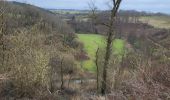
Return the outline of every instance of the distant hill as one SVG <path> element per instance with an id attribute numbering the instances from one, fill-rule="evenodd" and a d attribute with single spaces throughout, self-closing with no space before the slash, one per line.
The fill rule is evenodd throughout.
<path id="1" fill-rule="evenodd" d="M 4 10 L 5 8 L 5 12 L 7 15 L 7 20 L 6 18 L 7 24 L 6 22 L 7 26 L 11 28 L 8 32 L 9 33 L 17 28 L 22 27 L 26 27 L 28 28 L 32 26 L 33 25 L 42 23 L 41 24 L 45 23 L 44 24 L 44 25 L 52 27 L 52 30 L 62 34 L 67 33 L 73 33 L 74 31 L 63 21 L 62 21 L 60 17 L 48 10 L 41 8 L 28 4 L 21 3 L 17 2 L 6 2 L 5 5 Z M 4 6 L 2 5 L 4 4 L 0 3 L 1 6 Z"/>
<path id="2" fill-rule="evenodd" d="M 120 10 L 119 13 L 121 15 L 125 15 L 126 14 L 130 15 L 143 16 L 170 16 L 168 14 L 162 13 L 161 12 L 155 13 L 143 11 L 129 10 Z"/>

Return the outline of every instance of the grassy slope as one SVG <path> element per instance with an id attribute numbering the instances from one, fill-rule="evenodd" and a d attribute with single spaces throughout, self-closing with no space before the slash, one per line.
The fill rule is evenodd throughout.
<path id="1" fill-rule="evenodd" d="M 90 71 L 95 71 L 96 69 L 95 62 L 94 64 L 95 58 L 95 53 L 98 47 L 103 48 L 105 47 L 105 40 L 103 36 L 94 34 L 78 34 L 78 37 L 80 41 L 84 43 L 85 51 L 89 54 L 87 55 L 91 58 L 90 59 L 84 62 L 83 65 L 84 68 Z M 113 43 L 114 53 L 120 54 L 120 52 L 121 54 L 124 47 L 124 41 L 119 39 L 116 39 Z"/>
<path id="2" fill-rule="evenodd" d="M 140 17 L 140 21 L 141 21 L 145 23 L 147 22 L 149 24 L 157 28 L 163 28 L 170 29 L 170 17 L 168 16 L 148 16 L 144 17 Z"/>

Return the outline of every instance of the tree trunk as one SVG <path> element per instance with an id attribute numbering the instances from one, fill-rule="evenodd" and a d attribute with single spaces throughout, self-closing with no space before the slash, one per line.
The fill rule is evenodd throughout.
<path id="1" fill-rule="evenodd" d="M 97 83 L 96 81 L 97 85 L 97 92 L 99 92 L 99 69 L 98 62 L 99 56 L 98 58 L 99 48 L 97 48 L 96 55 L 96 62 L 95 60 L 97 71 L 97 75 L 96 79 L 97 77 Z"/>
<path id="2" fill-rule="evenodd" d="M 107 71 L 109 63 L 109 58 L 110 60 L 112 46 L 113 36 L 114 35 L 113 32 L 114 34 L 113 28 L 114 24 L 113 23 L 115 20 L 116 14 L 120 5 L 120 4 L 122 0 L 116 0 L 118 1 L 114 0 L 113 1 L 113 7 L 111 11 L 111 17 L 109 27 L 108 33 L 107 42 L 106 50 L 104 63 L 103 70 L 103 76 L 102 81 L 101 94 L 105 95 L 104 94 L 106 93 L 107 87 Z"/>
<path id="3" fill-rule="evenodd" d="M 72 77 L 72 75 L 70 75 L 68 83 L 68 87 L 69 89 L 71 79 Z"/>
<path id="4" fill-rule="evenodd" d="M 61 74 L 60 72 L 61 76 L 61 85 L 60 89 L 63 90 L 64 88 L 64 81 L 63 68 L 63 62 L 64 58 L 62 58 L 60 67 L 61 69 Z"/>

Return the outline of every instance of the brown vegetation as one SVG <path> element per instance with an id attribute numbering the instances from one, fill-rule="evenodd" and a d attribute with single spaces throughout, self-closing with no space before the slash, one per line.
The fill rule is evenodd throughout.
<path id="1" fill-rule="evenodd" d="M 77 67 L 78 63 L 81 63 L 80 67 L 83 67 L 82 63 L 89 58 L 83 48 L 83 44 L 77 42 L 75 32 L 59 17 L 52 13 L 37 7 L 21 3 L 0 1 L 0 47 L 0 100 L 23 100 L 27 99 L 34 100 L 109 100 L 154 100 L 158 99 L 163 100 L 170 100 L 170 53 L 169 51 L 170 31 L 166 29 L 158 29 L 138 21 L 138 14 L 126 13 L 119 12 L 118 16 L 115 16 L 120 4 L 121 0 L 117 0 L 117 4 L 114 0 L 113 4 L 114 6 L 111 13 L 105 12 L 98 13 L 97 19 L 95 13 L 96 8 L 93 3 L 92 8 L 92 19 L 85 22 L 76 22 L 75 17 L 70 21 L 71 26 L 78 29 L 74 31 L 84 31 L 88 32 L 92 31 L 101 34 L 105 34 L 107 36 L 107 48 L 98 48 L 96 52 L 96 58 L 95 63 L 97 67 L 96 73 L 92 73 L 85 71 L 81 68 Z M 125 40 L 128 46 L 124 48 L 121 59 L 116 55 L 112 55 L 111 48 L 112 40 L 116 38 L 120 38 Z M 100 96 L 99 91 L 105 95 Z M 108 20 L 110 15 L 112 20 Z M 81 30 L 81 28 L 85 29 Z"/>

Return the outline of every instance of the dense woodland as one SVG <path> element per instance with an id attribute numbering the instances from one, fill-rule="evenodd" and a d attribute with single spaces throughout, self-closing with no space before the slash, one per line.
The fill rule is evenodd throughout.
<path id="1" fill-rule="evenodd" d="M 156 28 L 146 23 L 140 21 L 140 16 L 153 16 L 157 15 L 162 16 L 169 16 L 160 13 L 154 14 L 149 14 L 144 12 L 128 11 L 118 10 L 121 0 L 117 0 L 117 2 L 113 3 L 113 9 L 110 11 L 97 11 L 92 2 L 89 13 L 77 14 L 62 14 L 56 13 L 31 5 L 22 3 L 14 2 L 0 1 L 0 100 L 158 100 L 170 100 L 170 29 Z M 95 72 L 93 71 L 85 70 L 83 64 L 86 60 L 90 59 L 83 43 L 79 41 L 77 35 L 78 33 L 95 34 L 103 36 L 107 46 L 102 47 L 99 45 L 95 52 Z M 119 54 L 112 52 L 112 42 L 116 39 L 124 40 L 125 44 L 123 48 Z"/>

